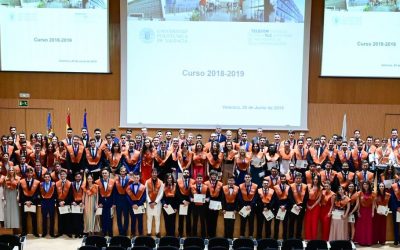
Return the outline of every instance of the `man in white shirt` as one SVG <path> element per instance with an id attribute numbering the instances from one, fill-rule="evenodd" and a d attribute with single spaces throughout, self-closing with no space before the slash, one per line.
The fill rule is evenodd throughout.
<path id="1" fill-rule="evenodd" d="M 156 229 L 155 227 L 156 237 L 160 237 L 160 224 L 161 208 L 162 208 L 161 204 L 161 200 L 163 196 L 164 190 L 164 183 L 157 177 L 158 173 L 157 169 L 153 169 L 151 174 L 153 174 L 151 178 L 147 180 L 145 184 L 146 188 L 147 212 L 146 210 L 147 216 L 147 232 L 150 237 L 152 230 L 152 222 L 154 217 L 155 221 Z"/>

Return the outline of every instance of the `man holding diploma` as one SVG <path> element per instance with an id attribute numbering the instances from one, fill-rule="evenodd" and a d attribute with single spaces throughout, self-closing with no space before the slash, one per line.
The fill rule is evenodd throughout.
<path id="1" fill-rule="evenodd" d="M 210 170 L 210 180 L 205 182 L 204 184 L 208 186 L 209 191 L 210 195 L 210 207 L 209 207 L 207 215 L 208 219 L 207 224 L 208 235 L 211 239 L 212 238 L 216 236 L 216 231 L 219 211 L 222 207 L 221 203 L 222 193 L 222 186 L 223 186 L 222 182 L 218 181 L 217 180 L 218 172 L 214 170 Z M 211 205 L 215 205 L 212 208 Z M 219 205 L 219 210 L 218 207 L 218 203 Z"/>
<path id="2" fill-rule="evenodd" d="M 195 184 L 195 180 L 191 178 L 190 177 L 190 173 L 188 169 L 183 170 L 183 174 L 182 178 L 177 181 L 177 186 L 178 186 L 176 194 L 176 197 L 180 207 L 182 206 L 187 207 L 187 214 L 185 215 L 179 215 L 179 219 L 178 232 L 179 237 L 183 237 L 183 224 L 185 219 L 186 221 L 186 237 L 189 237 L 191 234 L 191 219 L 192 207 L 190 203 L 191 193 L 191 187 Z"/>
<path id="3" fill-rule="evenodd" d="M 21 235 L 26 237 L 27 231 L 27 219 L 28 213 L 31 215 L 32 222 L 33 234 L 35 237 L 39 237 L 37 230 L 37 219 L 36 212 L 26 212 L 26 208 L 30 209 L 32 206 L 36 206 L 38 202 L 38 195 L 40 183 L 38 180 L 33 179 L 33 174 L 34 170 L 31 168 L 26 169 L 26 179 L 22 179 L 20 182 L 19 193 L 20 198 L 19 199 L 22 209 L 22 231 Z"/>
<path id="4" fill-rule="evenodd" d="M 193 211 L 193 226 L 192 230 L 193 236 L 198 236 L 197 234 L 197 230 L 199 217 L 200 217 L 201 231 L 201 237 L 204 238 L 206 237 L 206 224 L 205 217 L 206 209 L 208 204 L 206 206 L 206 202 L 208 203 L 210 194 L 209 195 L 209 190 L 207 185 L 203 184 L 203 177 L 201 174 L 197 174 L 196 182 L 191 188 L 192 195 L 191 202 L 194 202 Z"/>
<path id="5" fill-rule="evenodd" d="M 146 187 L 147 211 L 147 233 L 150 237 L 152 230 L 152 221 L 154 216 L 156 229 L 155 227 L 156 236 L 160 238 L 160 224 L 161 208 L 162 208 L 161 204 L 161 200 L 163 196 L 164 190 L 164 184 L 158 177 L 158 171 L 154 168 L 151 173 L 152 177 L 146 181 L 145 185 Z"/>
<path id="6" fill-rule="evenodd" d="M 278 240 L 280 222 L 282 221 L 282 237 L 285 241 L 287 238 L 287 224 L 289 215 L 287 214 L 287 210 L 289 206 L 288 197 L 290 187 L 291 186 L 287 184 L 286 176 L 281 174 L 280 179 L 280 184 L 274 186 L 274 190 L 276 195 L 275 211 L 276 211 L 275 217 L 276 216 L 274 224 L 274 239 Z M 283 218 L 278 218 L 278 214 L 283 214 L 284 212 L 284 214 Z"/>
<path id="7" fill-rule="evenodd" d="M 79 207 L 77 208 L 83 209 L 83 205 L 84 205 L 82 201 L 83 197 L 83 190 L 82 186 L 83 182 L 82 179 L 82 175 L 80 172 L 76 172 L 74 176 L 75 180 L 72 184 L 72 206 Z M 83 213 L 71 213 L 72 227 L 72 231 L 75 235 L 75 238 L 82 238 L 83 236 Z"/>
<path id="8" fill-rule="evenodd" d="M 295 183 L 291 184 L 290 186 L 288 198 L 289 198 L 289 203 L 291 204 L 291 208 L 289 218 L 289 238 L 293 238 L 294 234 L 295 225 L 296 223 L 296 238 L 301 240 L 302 235 L 302 231 L 303 223 L 308 197 L 308 189 L 306 184 L 302 183 L 302 177 L 301 173 L 298 173 L 295 178 Z"/>
<path id="9" fill-rule="evenodd" d="M 258 189 L 258 195 L 259 197 L 257 207 L 257 239 L 268 238 L 272 237 L 271 236 L 271 227 L 272 219 L 268 220 L 266 219 L 265 215 L 269 210 L 271 214 L 272 213 L 274 213 L 272 211 L 274 207 L 275 199 L 276 199 L 274 189 L 268 187 L 270 185 L 268 180 L 264 179 L 262 183 L 262 187 Z M 262 233 L 263 229 L 264 223 L 265 221 L 265 227 L 266 235 L 264 238 Z"/>
<path id="10" fill-rule="evenodd" d="M 256 203 L 257 185 L 257 184 L 251 182 L 251 175 L 248 173 L 246 173 L 244 178 L 245 182 L 239 185 L 240 192 L 239 193 L 239 206 L 240 210 L 243 209 L 247 210 L 248 214 L 246 217 L 241 216 L 240 221 L 240 236 L 244 238 L 246 225 L 247 221 L 249 224 L 249 229 L 248 233 L 249 237 L 253 237 L 254 227 L 254 211 Z"/>
<path id="11" fill-rule="evenodd" d="M 130 207 L 131 227 L 131 235 L 132 237 L 136 236 L 136 220 L 138 223 L 138 231 L 139 235 L 143 235 L 143 212 L 137 212 L 141 206 L 142 209 L 147 198 L 146 197 L 145 187 L 144 185 L 140 183 L 140 177 L 139 173 L 135 172 L 133 175 L 133 183 L 127 186 L 126 190 L 127 198 L 128 201 L 131 208 Z M 136 209 L 136 214 L 135 212 Z"/>
<path id="12" fill-rule="evenodd" d="M 59 210 L 58 225 L 58 236 L 62 236 L 65 233 L 68 237 L 72 238 L 70 213 L 67 213 L 61 214 L 60 209 L 60 207 L 63 208 L 70 205 L 71 203 L 72 198 L 71 183 L 70 181 L 66 179 L 67 175 L 66 170 L 62 169 L 61 171 L 60 178 L 61 178 L 57 183 L 56 181 L 57 199 L 57 206 Z"/>
<path id="13" fill-rule="evenodd" d="M 227 218 L 226 215 L 227 213 L 231 213 L 235 216 L 236 213 L 238 209 L 238 199 L 239 187 L 234 185 L 235 181 L 235 180 L 234 176 L 229 176 L 228 179 L 228 184 L 224 186 L 223 185 L 223 189 L 222 206 L 223 211 L 222 212 L 224 215 L 224 237 L 226 238 L 233 239 L 234 227 L 235 221 L 235 217 L 231 218 Z"/>

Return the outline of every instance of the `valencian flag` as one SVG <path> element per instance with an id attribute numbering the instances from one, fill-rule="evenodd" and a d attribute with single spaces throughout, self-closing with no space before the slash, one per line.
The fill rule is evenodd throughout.
<path id="1" fill-rule="evenodd" d="M 53 128 L 52 123 L 51 114 L 52 113 L 48 112 L 47 121 L 47 132 L 48 134 L 52 132 L 53 132 Z"/>
<path id="2" fill-rule="evenodd" d="M 68 108 L 66 120 L 66 130 L 69 128 L 71 128 L 71 120 L 69 108 Z"/>

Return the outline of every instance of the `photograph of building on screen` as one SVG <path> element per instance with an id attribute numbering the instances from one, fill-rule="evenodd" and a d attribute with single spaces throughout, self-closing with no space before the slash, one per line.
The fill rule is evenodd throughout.
<path id="1" fill-rule="evenodd" d="M 213 21 L 236 22 L 283 22 L 304 23 L 304 11 L 305 0 L 128 0 L 128 15 L 129 19 L 163 21 Z"/>
<path id="2" fill-rule="evenodd" d="M 339 11 L 357 11 L 372 12 L 396 12 L 400 11 L 400 0 L 325 0 L 325 9 Z"/>
<path id="3" fill-rule="evenodd" d="M 107 0 L 0 0 L 0 5 L 5 7 L 28 8 L 65 8 L 86 9 L 107 9 Z"/>

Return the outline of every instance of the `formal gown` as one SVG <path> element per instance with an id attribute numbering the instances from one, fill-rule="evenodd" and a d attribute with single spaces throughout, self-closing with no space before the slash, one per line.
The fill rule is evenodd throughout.
<path id="1" fill-rule="evenodd" d="M 143 154 L 141 160 L 141 182 L 144 184 L 150 177 L 151 179 L 151 174 L 153 166 L 153 155 L 152 153 L 148 151 Z"/>
<path id="2" fill-rule="evenodd" d="M 92 184 L 94 185 L 89 189 L 85 187 L 83 188 L 84 192 L 83 198 L 84 208 L 84 233 L 88 233 L 99 232 L 100 230 L 100 216 L 95 215 L 96 211 L 96 207 L 98 199 L 98 187 L 96 184 Z"/>
<path id="3" fill-rule="evenodd" d="M 331 220 L 331 224 L 329 236 L 329 241 L 338 240 L 347 240 L 349 239 L 348 228 L 348 219 L 347 217 L 344 219 L 338 219 L 332 218 Z M 344 196 L 341 200 L 337 200 L 335 199 L 334 203 L 334 207 L 333 211 L 337 210 L 338 211 L 342 211 L 344 214 L 347 208 L 347 204 L 351 201 L 349 200 L 351 199 L 346 196 Z"/>
<path id="4" fill-rule="evenodd" d="M 373 225 L 372 210 L 373 204 L 375 197 L 375 193 L 368 194 L 366 193 L 360 192 L 360 206 L 359 210 L 360 216 L 357 221 L 355 227 L 355 241 L 360 245 L 365 246 L 369 246 L 373 244 L 374 237 L 373 236 Z"/>
<path id="5" fill-rule="evenodd" d="M 322 232 L 321 233 L 321 239 L 328 242 L 329 238 L 330 230 L 331 218 L 328 214 L 331 208 L 332 202 L 332 196 L 335 194 L 331 191 L 327 192 L 325 189 L 322 194 L 321 202 L 320 215 L 320 220 Z"/>
<path id="6" fill-rule="evenodd" d="M 315 205 L 311 210 L 307 207 L 305 214 L 305 220 L 304 218 L 305 227 L 304 232 L 305 230 L 305 239 L 308 240 L 315 240 L 317 239 L 318 231 L 318 222 L 320 214 L 320 205 L 316 203 L 321 195 L 321 191 L 320 189 L 316 189 L 308 185 L 309 193 L 309 198 L 307 202 L 307 206 L 311 206 Z"/>
<path id="7" fill-rule="evenodd" d="M 19 177 L 15 177 L 17 178 L 12 181 L 8 179 L 5 180 L 4 193 L 5 197 L 6 205 L 4 209 L 4 216 L 5 228 L 20 228 L 20 219 L 19 208 L 17 198 L 17 193 L 19 181 Z"/>

